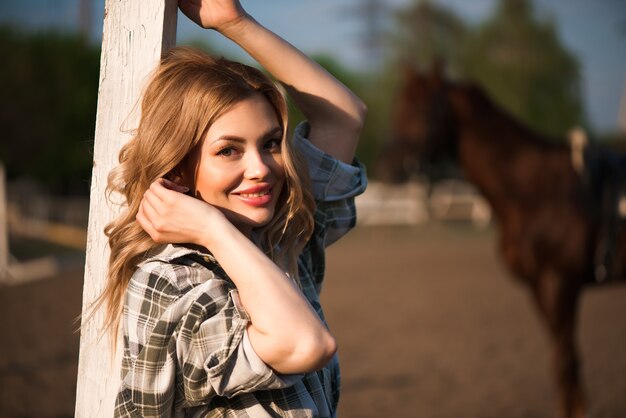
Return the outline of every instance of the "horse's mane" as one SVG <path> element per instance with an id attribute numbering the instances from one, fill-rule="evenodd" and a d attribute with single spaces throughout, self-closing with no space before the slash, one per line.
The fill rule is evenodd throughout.
<path id="1" fill-rule="evenodd" d="M 484 88 L 477 84 L 472 82 L 465 82 L 461 83 L 450 83 L 452 95 L 459 94 L 467 101 L 466 106 L 468 111 L 474 112 L 476 120 L 483 120 L 491 125 L 495 128 L 498 127 L 515 135 L 507 135 L 505 139 L 523 141 L 527 143 L 531 143 L 540 147 L 549 149 L 554 148 L 560 148 L 567 145 L 564 137 L 555 137 L 541 133 L 529 126 L 493 100 L 488 94 Z"/>

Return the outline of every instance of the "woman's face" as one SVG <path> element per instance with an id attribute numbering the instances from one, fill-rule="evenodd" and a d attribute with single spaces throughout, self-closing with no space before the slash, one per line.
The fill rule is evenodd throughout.
<path id="1" fill-rule="evenodd" d="M 210 127 L 200 146 L 191 155 L 189 161 L 195 169 L 195 196 L 221 210 L 234 225 L 245 234 L 249 236 L 253 228 L 264 226 L 273 218 L 277 202 L 285 181 L 284 161 L 281 152 L 282 130 L 275 112 L 266 98 L 259 93 L 236 104 L 228 111 L 219 117 Z"/>

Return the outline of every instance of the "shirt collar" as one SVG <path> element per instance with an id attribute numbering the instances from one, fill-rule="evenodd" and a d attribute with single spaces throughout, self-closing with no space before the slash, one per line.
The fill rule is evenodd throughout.
<path id="1" fill-rule="evenodd" d="M 212 263 L 217 263 L 217 261 L 213 255 L 204 248 L 202 247 L 190 244 L 167 244 L 165 245 L 161 245 L 152 250 L 140 264 L 141 265 L 153 261 L 160 261 L 170 263 L 177 259 L 179 259 L 191 255 L 196 255 L 201 257 L 204 261 Z"/>

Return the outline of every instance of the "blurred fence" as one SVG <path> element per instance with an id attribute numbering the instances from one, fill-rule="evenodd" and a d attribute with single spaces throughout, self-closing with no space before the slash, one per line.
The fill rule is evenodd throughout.
<path id="1" fill-rule="evenodd" d="M 0 283 L 11 285 L 54 276 L 62 272 L 65 266 L 76 264 L 55 255 L 36 248 L 43 245 L 49 249 L 49 244 L 80 251 L 84 250 L 86 245 L 89 202 L 87 197 L 61 197 L 48 194 L 35 183 L 25 182 L 7 183 L 5 196 L 2 200 L 4 210 L 2 226 L 10 236 L 20 240 L 30 240 L 31 254 L 25 259 L 12 253 L 10 246 L 4 249 L 3 258 L 7 261 L 0 268 Z"/>
<path id="2" fill-rule="evenodd" d="M 40 189 L 36 184 L 28 182 L 8 183 L 7 192 L 7 216 L 9 233 L 18 236 L 41 240 L 81 250 L 85 248 L 86 238 L 86 230 L 89 212 L 89 201 L 87 197 L 53 196 Z"/>
<path id="3" fill-rule="evenodd" d="M 359 225 L 417 225 L 433 221 L 445 221 L 468 222 L 480 228 L 488 226 L 491 220 L 491 212 L 486 202 L 469 183 L 458 180 L 445 180 L 432 185 L 422 182 L 411 182 L 400 185 L 393 185 L 372 181 L 365 193 L 356 199 Z M 77 250 L 83 251 L 86 245 L 89 202 L 87 197 L 54 196 L 47 193 L 34 183 L 26 182 L 15 182 L 7 184 L 6 193 L 6 225 L 9 235 L 18 238 L 44 242 Z M 3 272 L 1 282 L 14 284 L 53 276 L 63 269 L 63 264 L 58 256 L 43 254 L 39 257 L 23 260 L 11 256 L 11 249 L 5 250 L 7 262 L 2 268 Z"/>
<path id="4" fill-rule="evenodd" d="M 491 211 L 487 203 L 474 187 L 465 181 L 457 180 L 446 180 L 431 184 L 416 181 L 398 185 L 394 185 L 377 182 L 371 182 L 364 194 L 356 198 L 359 225 L 417 225 L 432 221 L 448 221 L 469 222 L 480 228 L 488 226 L 491 221 Z"/>
<path id="5" fill-rule="evenodd" d="M 79 196 L 55 196 L 48 193 L 34 182 L 26 181 L 15 181 L 7 184 L 7 200 L 9 208 L 11 208 L 13 215 L 23 219 L 33 219 L 62 224 L 79 228 L 86 228 L 88 221 L 89 201 L 87 197 Z"/>

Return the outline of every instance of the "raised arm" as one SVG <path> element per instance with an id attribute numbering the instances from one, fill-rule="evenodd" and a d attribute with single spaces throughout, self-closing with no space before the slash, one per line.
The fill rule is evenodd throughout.
<path id="1" fill-rule="evenodd" d="M 239 45 L 278 80 L 286 86 L 290 94 L 311 125 L 309 138 L 317 147 L 336 158 L 348 163 L 352 162 L 366 113 L 366 106 L 356 95 L 319 65 L 289 43 L 266 28 L 245 12 L 237 0 L 179 0 L 179 7 L 191 19 L 202 27 L 215 29 Z"/>
<path id="2" fill-rule="evenodd" d="M 251 319 L 247 332 L 254 350 L 264 362 L 277 371 L 283 373 L 301 373 L 317 370 L 326 365 L 336 351 L 336 342 L 292 280 L 246 237 L 216 208 L 200 200 L 182 194 L 178 186 L 166 180 L 156 180 L 145 194 L 136 219 L 155 242 L 164 243 L 177 242 L 198 244 L 210 250 L 237 287 L 241 301 Z"/>

